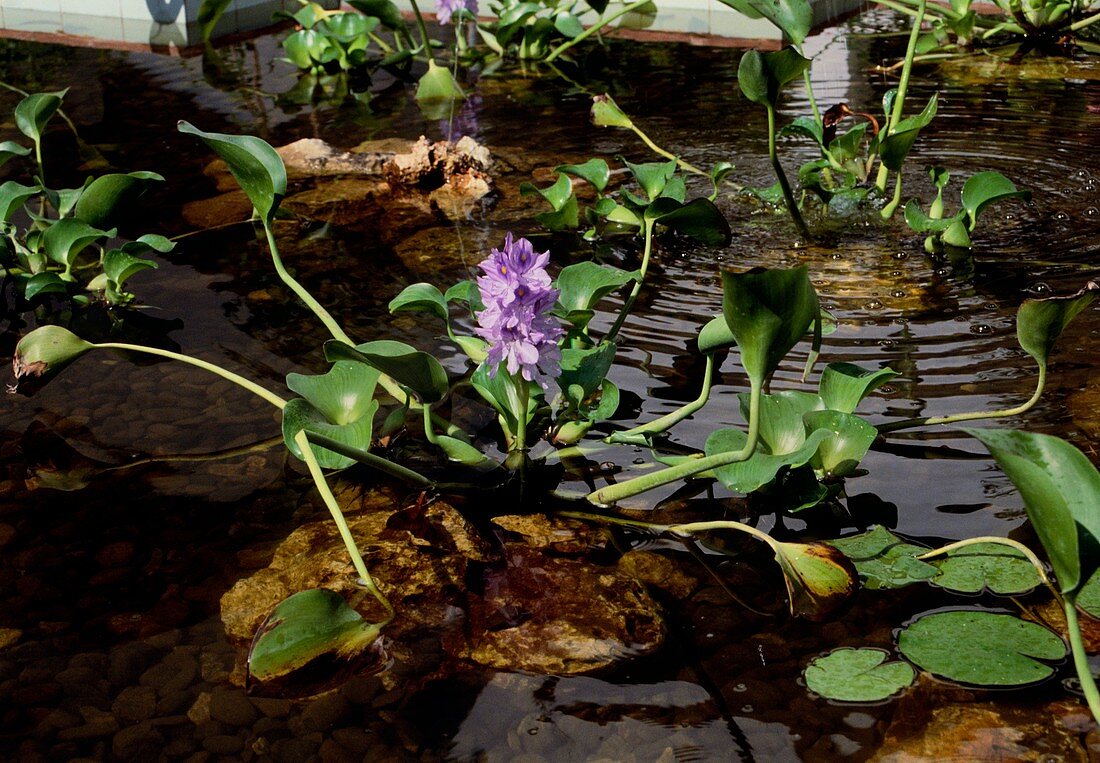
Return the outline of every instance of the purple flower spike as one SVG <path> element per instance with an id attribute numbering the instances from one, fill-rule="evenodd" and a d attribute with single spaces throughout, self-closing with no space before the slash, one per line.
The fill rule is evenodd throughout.
<path id="1" fill-rule="evenodd" d="M 437 0 L 436 5 L 436 19 L 439 24 L 445 25 L 451 23 L 453 14 L 464 9 L 476 17 L 478 10 L 478 5 L 477 0 Z"/>
<path id="2" fill-rule="evenodd" d="M 475 332 L 491 344 L 487 359 L 493 377 L 502 363 L 509 374 L 520 373 L 525 380 L 537 382 L 544 390 L 548 389 L 549 380 L 560 375 L 560 350 L 556 342 L 565 332 L 549 313 L 556 302 L 559 292 L 551 287 L 551 280 L 545 268 L 549 260 L 549 252 L 535 253 L 530 242 L 523 238 L 516 240 L 508 232 L 502 250 L 493 249 L 489 257 L 479 265 L 485 274 L 476 280 L 485 308 L 477 314 L 479 326 Z"/>

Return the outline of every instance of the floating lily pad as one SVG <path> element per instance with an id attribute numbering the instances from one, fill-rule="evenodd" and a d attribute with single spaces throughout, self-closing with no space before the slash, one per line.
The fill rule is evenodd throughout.
<path id="1" fill-rule="evenodd" d="M 1061 638 L 1046 628 L 1010 615 L 968 610 L 937 613 L 923 617 L 902 631 L 898 639 L 898 647 L 902 654 L 922 669 L 951 680 L 985 686 L 1021 686 L 1046 679 L 1054 673 L 1054 667 L 1038 660 L 1055 661 L 1065 658 L 1066 648 Z"/>
<path id="2" fill-rule="evenodd" d="M 897 661 L 886 662 L 888 655 L 884 651 L 868 648 L 859 649 L 842 648 L 815 659 L 808 665 L 803 674 L 808 688 L 815 693 L 828 699 L 851 702 L 877 702 L 888 698 L 912 684 L 916 673 L 908 663 Z"/>
<path id="3" fill-rule="evenodd" d="M 1032 563 L 1019 551 L 1003 544 L 993 543 L 981 543 L 953 550 L 940 560 L 933 562 L 940 570 L 930 582 L 949 590 L 964 593 L 976 593 L 986 590 L 999 595 L 1014 595 L 1028 592 L 1042 583 Z"/>
<path id="4" fill-rule="evenodd" d="M 864 587 L 871 589 L 896 589 L 928 580 L 937 574 L 938 567 L 915 558 L 929 549 L 908 543 L 880 525 L 859 535 L 829 541 L 851 559 L 863 580 Z"/>

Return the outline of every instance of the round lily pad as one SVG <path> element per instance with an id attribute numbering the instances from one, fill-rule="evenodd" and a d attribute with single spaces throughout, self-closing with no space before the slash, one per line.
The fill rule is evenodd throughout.
<path id="1" fill-rule="evenodd" d="M 1053 667 L 1038 660 L 1055 661 L 1065 658 L 1066 648 L 1061 638 L 1046 628 L 1010 615 L 967 610 L 936 613 L 921 618 L 900 633 L 897 644 L 900 652 L 919 667 L 942 677 L 963 683 L 987 686 L 1018 686 L 1033 683 L 1050 677 L 1054 671 Z"/>
<path id="2" fill-rule="evenodd" d="M 807 687 L 815 693 L 828 699 L 852 702 L 874 702 L 886 699 L 910 685 L 915 677 L 915 670 L 907 663 L 899 661 L 886 662 L 888 655 L 883 650 L 868 648 L 857 649 L 841 648 L 813 660 L 803 672 Z"/>
<path id="3" fill-rule="evenodd" d="M 965 593 L 976 593 L 986 590 L 999 595 L 1014 595 L 1028 592 L 1042 583 L 1038 574 L 1030 561 L 1019 551 L 1006 545 L 997 543 L 980 543 L 953 550 L 944 559 L 933 562 L 940 570 L 930 582 L 945 589 Z"/>

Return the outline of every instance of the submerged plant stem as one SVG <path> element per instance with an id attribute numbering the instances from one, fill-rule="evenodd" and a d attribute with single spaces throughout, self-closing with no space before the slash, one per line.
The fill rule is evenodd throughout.
<path id="1" fill-rule="evenodd" d="M 423 17 L 415 0 L 409 0 L 411 6 L 417 21 L 418 28 L 421 38 L 423 48 L 429 59 L 434 62 L 434 56 L 430 44 L 430 40 Z"/>
<path id="2" fill-rule="evenodd" d="M 792 190 L 777 155 L 776 140 L 776 120 L 775 107 L 768 102 L 767 106 L 768 126 L 768 144 L 769 156 L 780 186 L 789 212 L 800 234 L 807 239 L 812 237 L 802 217 L 798 206 L 794 199 Z"/>
<path id="3" fill-rule="evenodd" d="M 595 23 L 578 35 L 555 48 L 543 61 L 550 64 L 566 51 L 595 34 L 605 27 L 621 17 L 650 3 L 653 0 L 636 0 L 636 2 L 628 4 L 607 17 L 598 19 Z"/>
<path id="4" fill-rule="evenodd" d="M 768 534 L 750 525 L 730 520 L 722 520 L 666 525 L 613 516 L 574 511 L 557 512 L 558 516 L 602 523 L 649 530 L 654 532 L 687 535 L 716 530 L 732 530 L 748 534 L 770 546 L 773 550 L 778 551 L 777 542 Z"/>
<path id="5" fill-rule="evenodd" d="M 594 491 L 586 497 L 589 502 L 599 505 L 608 505 L 628 497 L 713 469 L 749 459 L 755 450 L 759 434 L 760 405 L 762 390 L 760 384 L 753 382 L 750 392 L 749 427 L 745 446 L 739 451 L 727 452 L 690 460 L 662 470 Z"/>
<path id="6" fill-rule="evenodd" d="M 322 322 L 334 338 L 338 340 L 354 346 L 355 344 L 339 325 L 332 316 L 286 269 L 282 261 L 270 223 L 264 221 L 263 225 L 275 268 L 280 278 L 307 306 Z"/>
<path id="7" fill-rule="evenodd" d="M 92 345 L 100 349 L 117 349 L 154 355 L 182 362 L 197 367 L 215 374 L 257 395 L 281 410 L 286 406 L 287 401 L 250 380 L 216 365 L 188 355 L 146 346 L 112 342 Z"/>
<path id="8" fill-rule="evenodd" d="M 951 424 L 959 422 L 1013 416 L 1024 413 L 1034 406 L 1040 398 L 1045 386 L 1046 374 L 1046 364 L 1040 364 L 1038 378 L 1035 392 L 1025 403 L 1011 408 L 994 411 L 982 411 L 968 412 L 938 417 L 920 417 L 881 424 L 876 427 L 880 434 L 911 428 L 929 425 Z"/>
<path id="9" fill-rule="evenodd" d="M 337 501 L 328 485 L 323 472 L 313 453 L 305 430 L 299 430 L 294 439 L 301 451 L 317 488 L 333 519 L 363 585 L 387 611 L 387 618 L 381 625 L 385 625 L 392 621 L 395 615 L 395 610 L 383 593 L 378 589 L 366 566 Z"/>
<path id="10" fill-rule="evenodd" d="M 1095 720 L 1100 724 L 1100 692 L 1097 687 L 1088 661 L 1088 657 L 1082 637 L 1076 609 L 1076 594 L 1062 596 L 1063 606 L 1075 669 L 1088 705 Z"/>

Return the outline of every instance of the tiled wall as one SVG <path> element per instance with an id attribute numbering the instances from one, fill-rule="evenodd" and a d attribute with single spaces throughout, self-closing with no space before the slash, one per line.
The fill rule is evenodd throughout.
<path id="1" fill-rule="evenodd" d="M 73 35 L 134 44 L 184 47 L 200 43 L 197 15 L 201 0 L 0 0 L 0 28 L 17 32 Z M 647 30 L 694 34 L 711 34 L 742 39 L 779 40 L 780 32 L 764 19 L 750 19 L 716 0 L 655 0 L 659 13 Z M 296 11 L 300 6 L 297 0 L 233 0 L 215 31 L 215 37 L 234 32 L 253 30 L 269 23 L 272 13 L 279 10 Z M 816 23 L 823 23 L 836 16 L 859 7 L 862 0 L 811 0 L 815 10 Z M 430 13 L 434 7 L 432 0 L 422 0 L 420 7 Z M 337 7 L 340 0 L 320 0 L 326 7 Z M 403 11 L 412 10 L 407 0 L 396 0 Z M 623 23 L 631 25 L 628 16 Z"/>
<path id="2" fill-rule="evenodd" d="M 0 0 L 0 28 L 16 32 L 72 35 L 126 43 L 184 47 L 201 42 L 197 19 L 201 0 Z M 300 6 L 297 0 L 233 0 L 215 30 L 215 36 L 258 28 L 269 24 L 273 13 L 280 10 L 296 11 Z M 338 0 L 323 0 L 323 4 L 335 8 Z"/>

